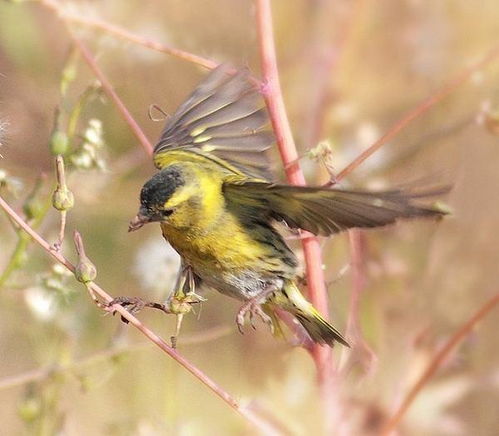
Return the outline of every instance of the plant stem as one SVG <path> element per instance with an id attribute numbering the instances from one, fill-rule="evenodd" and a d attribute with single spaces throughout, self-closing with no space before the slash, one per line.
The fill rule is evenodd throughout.
<path id="1" fill-rule="evenodd" d="M 109 348 L 95 353 L 82 359 L 63 364 L 51 365 L 26 372 L 18 375 L 10 376 L 0 380 L 0 390 L 12 388 L 29 383 L 42 380 L 66 372 L 80 371 L 92 365 L 107 361 L 125 354 L 139 350 L 143 350 L 152 347 L 151 342 L 142 342 L 125 346 L 115 347 Z M 216 327 L 194 335 L 184 337 L 182 341 L 182 346 L 203 343 L 218 339 L 231 333 L 232 329 L 228 327 Z"/>
<path id="2" fill-rule="evenodd" d="M 305 185 L 306 181 L 298 161 L 299 156 L 294 141 L 286 112 L 280 85 L 274 41 L 271 9 L 269 0 L 256 0 L 256 18 L 263 83 L 263 91 L 279 150 L 288 181 L 295 185 Z M 306 266 L 308 288 L 311 301 L 319 311 L 328 317 L 328 300 L 322 265 L 321 249 L 317 238 L 308 234 L 302 241 Z M 317 369 L 319 381 L 325 406 L 329 411 L 334 402 L 333 381 L 333 365 L 331 349 L 314 344 L 312 352 Z"/>
<path id="3" fill-rule="evenodd" d="M 49 9 L 56 13 L 57 16 L 66 23 L 70 22 L 91 28 L 101 30 L 125 40 L 160 52 L 165 53 L 198 65 L 208 69 L 213 69 L 219 64 L 214 61 L 189 52 L 165 45 L 145 37 L 134 34 L 118 26 L 105 21 L 82 16 L 71 12 L 67 10 L 60 4 L 56 1 L 52 0 L 39 0 L 39 2 Z"/>
<path id="4" fill-rule="evenodd" d="M 84 43 L 69 31 L 71 38 L 86 62 L 99 80 L 105 92 L 114 103 L 125 121 L 130 127 L 144 149 L 148 154 L 152 154 L 153 147 L 138 124 L 134 119 L 122 101 L 114 90 L 111 84 L 97 64 L 94 57 Z"/>
<path id="5" fill-rule="evenodd" d="M 476 325 L 491 312 L 493 308 L 499 304 L 499 293 L 496 294 L 475 312 L 470 319 L 461 326 L 449 339 L 445 344 L 433 357 L 424 371 L 413 386 L 407 393 L 405 397 L 393 415 L 388 419 L 381 432 L 381 436 L 387 436 L 394 431 L 404 415 L 420 392 L 440 367 L 446 358 L 447 359 L 454 350 L 471 332 Z"/>
<path id="6" fill-rule="evenodd" d="M 24 233 L 19 233 L 17 242 L 14 250 L 5 268 L 0 276 L 0 289 L 4 286 L 11 274 L 22 264 L 29 242 L 29 237 Z"/>
<path id="7" fill-rule="evenodd" d="M 499 45 L 496 45 L 485 54 L 484 56 L 467 68 L 458 73 L 455 77 L 409 112 L 393 125 L 387 132 L 343 169 L 336 177 L 336 181 L 339 181 L 349 174 L 384 145 L 391 140 L 404 128 L 413 121 L 425 113 L 431 108 L 453 92 L 461 85 L 468 81 L 473 74 L 494 60 L 499 56 Z"/>

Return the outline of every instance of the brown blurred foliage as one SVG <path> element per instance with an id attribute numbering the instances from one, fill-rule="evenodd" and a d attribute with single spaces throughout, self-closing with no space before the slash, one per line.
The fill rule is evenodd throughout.
<path id="1" fill-rule="evenodd" d="M 356 349 L 335 351 L 335 358 L 349 371 L 342 371 L 338 389 L 341 434 L 375 434 L 439 347 L 497 288 L 499 200 L 499 144 L 494 116 L 499 108 L 498 61 L 474 73 L 471 80 L 415 121 L 353 173 L 342 186 L 390 186 L 411 183 L 452 183 L 454 188 L 446 200 L 453 210 L 452 216 L 439 223 L 427 222 L 402 223 L 389 229 L 365 233 L 365 274 L 359 314 L 363 337 L 377 359 Z M 238 416 L 171 360 L 154 349 L 133 345 L 144 340 L 137 333 L 100 313 L 75 281 L 55 274 L 46 253 L 29 244 L 23 263 L 0 288 L 0 419 L 4 434 L 60 434 L 159 435 L 252 434 Z M 272 2 L 282 85 L 295 138 L 303 154 L 323 139 L 332 143 L 334 167 L 339 170 L 386 131 L 395 121 L 498 42 L 499 6 L 496 0 L 424 2 L 420 0 L 380 1 L 276 0 Z M 83 132 L 90 119 L 101 120 L 105 146 L 99 151 L 107 169 L 75 170 L 67 179 L 76 201 L 68 216 L 68 231 L 78 228 L 85 238 L 87 253 L 98 268 L 98 282 L 110 293 L 162 298 L 172 286 L 176 260 L 153 225 L 129 236 L 126 225 L 135 212 L 142 183 L 155 169 L 109 100 L 95 97 L 84 106 L 78 129 Z M 0 2 L 0 155 L 0 169 L 23 182 L 17 197 L 8 193 L 10 202 L 20 208 L 40 173 L 48 174 L 40 196 L 48 199 L 56 181 L 48 145 L 57 105 L 66 115 L 95 78 L 81 60 L 76 60 L 76 76 L 61 103 L 61 73 L 71 54 L 70 39 L 55 15 L 36 3 Z M 210 291 L 199 318 L 189 316 L 184 325 L 186 338 L 214 327 L 231 326 L 213 339 L 180 346 L 180 351 L 242 401 L 251 401 L 284 423 L 292 434 L 323 434 L 323 425 L 314 365 L 306 351 L 272 337 L 263 326 L 241 337 L 233 323 L 238 303 Z M 251 0 L 130 1 L 74 1 L 67 4 L 73 12 L 110 21 L 136 33 L 209 58 L 248 66 L 259 75 L 253 7 Z M 424 389 L 403 420 L 401 435 L 494 435 L 499 427 L 499 348 L 496 310 L 479 325 Z M 79 28 L 78 34 L 88 42 L 115 89 L 151 140 L 158 136 L 163 123 L 150 121 L 147 109 L 152 102 L 171 113 L 206 72 L 199 67 L 93 30 Z M 324 259 L 330 284 L 331 316 L 343 331 L 347 323 L 352 285 L 351 271 L 334 280 L 350 259 L 347 234 L 324 241 Z M 0 273 L 7 266 L 17 237 L 6 218 L 0 217 Z M 2 381 L 37 368 L 66 367 L 29 383 L 2 386 Z M 160 313 L 145 312 L 140 317 L 167 338 L 175 323 Z M 58 214 L 50 209 L 39 230 L 51 242 L 57 237 Z M 310 183 L 321 183 L 326 175 L 316 162 L 302 159 Z M 129 351 L 81 365 L 81 360 L 120 345 Z M 73 247 L 66 241 L 65 251 L 71 258 Z M 46 285 L 55 276 L 61 283 Z"/>

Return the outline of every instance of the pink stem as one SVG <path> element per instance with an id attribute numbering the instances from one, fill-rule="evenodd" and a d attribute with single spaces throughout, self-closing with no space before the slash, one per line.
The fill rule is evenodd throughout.
<path id="1" fill-rule="evenodd" d="M 339 181 L 349 174 L 385 144 L 391 140 L 404 128 L 414 120 L 424 114 L 431 108 L 453 92 L 457 88 L 468 80 L 474 73 L 482 68 L 496 58 L 499 54 L 499 46 L 495 46 L 483 57 L 469 67 L 462 71 L 449 82 L 410 111 L 390 128 L 386 133 L 342 170 L 336 177 L 335 182 Z"/>
<path id="2" fill-rule="evenodd" d="M 396 411 L 385 425 L 381 433 L 382 436 L 387 436 L 394 431 L 404 415 L 422 389 L 454 350 L 471 332 L 478 322 L 485 318 L 499 302 L 499 294 L 496 294 L 477 310 L 468 321 L 462 325 L 438 352 L 433 357 L 425 370 L 413 386 L 406 395 L 404 399 Z"/>
<path id="3" fill-rule="evenodd" d="M 189 52 L 168 46 L 142 36 L 136 35 L 116 25 L 104 21 L 78 15 L 64 9 L 58 2 L 51 0 L 38 0 L 45 6 L 53 11 L 65 22 L 71 22 L 92 28 L 104 31 L 120 38 L 157 51 L 162 52 L 201 66 L 208 69 L 213 69 L 218 65 L 215 61 L 199 56 Z"/>
<path id="4" fill-rule="evenodd" d="M 298 154 L 287 117 L 280 84 L 273 35 L 272 14 L 269 0 L 256 0 L 256 15 L 263 82 L 263 92 L 276 138 L 277 143 L 288 181 L 295 185 L 305 185 L 306 181 L 299 165 Z M 322 265 L 321 249 L 317 238 L 308 234 L 302 240 L 306 266 L 307 280 L 310 299 L 317 309 L 327 317 L 328 311 L 328 300 Z M 312 352 L 318 373 L 324 401 L 327 407 L 331 406 L 334 400 L 333 383 L 333 366 L 331 349 L 314 344 Z"/>
<path id="5" fill-rule="evenodd" d="M 111 84 L 97 64 L 93 55 L 92 54 L 82 41 L 69 32 L 72 40 L 82 55 L 84 59 L 99 80 L 105 92 L 114 103 L 125 121 L 128 124 L 147 154 L 151 155 L 153 151 L 153 147 L 138 124 L 134 119 L 122 101 L 114 90 Z"/>

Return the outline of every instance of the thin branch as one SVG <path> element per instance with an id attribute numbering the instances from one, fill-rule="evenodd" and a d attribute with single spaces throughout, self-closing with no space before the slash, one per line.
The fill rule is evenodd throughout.
<path id="1" fill-rule="evenodd" d="M 56 1 L 52 0 L 39 0 L 39 2 L 57 14 L 64 22 L 77 24 L 94 29 L 100 30 L 125 40 L 154 50 L 160 52 L 171 55 L 176 57 L 201 66 L 208 69 L 212 69 L 216 67 L 218 63 L 210 59 L 205 58 L 186 51 L 171 47 L 139 35 L 134 34 L 123 28 L 105 21 L 82 16 L 71 12 L 67 10 L 60 4 Z"/>
<path id="2" fill-rule="evenodd" d="M 73 207 L 74 201 L 73 193 L 67 188 L 63 155 L 57 155 L 55 159 L 57 186 L 52 198 L 53 205 L 60 213 L 60 217 L 59 236 L 53 247 L 57 250 L 61 249 L 64 240 L 67 215 L 67 210 Z"/>
<path id="3" fill-rule="evenodd" d="M 12 388 L 29 383 L 44 380 L 47 378 L 69 371 L 81 371 L 89 366 L 97 364 L 128 353 L 149 348 L 154 345 L 149 342 L 142 342 L 124 346 L 114 347 L 97 352 L 80 360 L 70 362 L 63 364 L 51 365 L 29 371 L 22 374 L 6 377 L 0 381 L 0 390 Z M 228 327 L 216 327 L 200 333 L 189 336 L 183 338 L 182 343 L 183 346 L 188 345 L 204 343 L 218 339 L 229 334 L 233 330 Z"/>
<path id="4" fill-rule="evenodd" d="M 387 422 L 381 432 L 381 436 L 387 436 L 394 431 L 404 415 L 420 392 L 444 362 L 454 350 L 471 332 L 478 322 L 487 316 L 495 306 L 499 304 L 499 292 L 490 299 L 464 324 L 457 330 L 447 342 L 433 357 L 425 370 L 414 385 L 409 391 L 394 414 Z"/>
<path id="5" fill-rule="evenodd" d="M 74 43 L 82 55 L 83 58 L 99 80 L 105 92 L 114 103 L 125 121 L 130 127 L 144 149 L 149 155 L 152 154 L 153 147 L 138 124 L 134 119 L 122 101 L 114 90 L 111 84 L 97 64 L 94 57 L 85 44 L 70 31 L 69 32 L 70 36 Z"/>
<path id="6" fill-rule="evenodd" d="M 459 73 L 451 80 L 436 92 L 431 95 L 393 125 L 386 133 L 367 149 L 364 151 L 341 171 L 337 176 L 336 182 L 341 180 L 359 166 L 368 158 L 384 145 L 391 140 L 404 128 L 411 122 L 425 113 L 431 108 L 453 92 L 461 85 L 465 83 L 476 72 L 498 57 L 499 55 L 499 45 L 493 47 L 489 52 L 478 61 Z"/>
<path id="7" fill-rule="evenodd" d="M 305 178 L 299 166 L 298 155 L 287 116 L 280 85 L 273 34 L 272 14 L 269 0 L 256 0 L 256 17 L 263 82 L 263 91 L 279 150 L 288 181 L 295 185 L 302 185 L 306 184 Z M 322 265 L 321 249 L 318 239 L 309 235 L 302 242 L 306 266 L 307 280 L 310 299 L 319 311 L 328 317 L 328 300 Z M 317 370 L 325 406 L 328 412 L 335 402 L 335 396 L 333 390 L 333 365 L 331 349 L 315 344 L 312 351 Z"/>
<path id="8" fill-rule="evenodd" d="M 367 284 L 366 269 L 366 256 L 367 240 L 366 235 L 362 230 L 356 229 L 350 229 L 348 233 L 350 247 L 352 287 L 350 298 L 349 312 L 346 331 L 347 336 L 352 344 L 352 350 L 348 356 L 346 365 L 342 369 L 342 375 L 346 376 L 352 367 L 356 364 L 360 364 L 366 374 L 373 374 L 377 361 L 377 356 L 364 339 L 360 323 L 360 302 L 361 296 L 365 289 Z"/>
<path id="9" fill-rule="evenodd" d="M 29 245 L 30 239 L 25 233 L 19 230 L 19 227 L 11 217 L 7 214 L 9 221 L 13 226 L 17 234 L 18 240 L 5 268 L 0 274 L 0 289 L 6 284 L 12 273 L 22 266 L 23 262 L 26 257 L 26 253 Z M 32 190 L 27 197 L 24 203 L 24 208 L 32 209 L 31 216 L 26 215 L 26 220 L 31 220 L 31 226 L 36 229 L 42 222 L 49 208 L 49 203 L 44 204 L 43 200 L 38 200 L 37 198 L 38 194 L 42 187 L 43 183 L 46 179 L 46 174 L 42 173 L 38 178 Z M 30 207 L 29 204 L 37 203 L 39 201 L 41 206 Z"/>
<path id="10" fill-rule="evenodd" d="M 124 318 L 164 352 L 171 357 L 193 375 L 234 410 L 240 414 L 247 422 L 259 429 L 269 433 L 269 424 L 264 422 L 246 407 L 241 406 L 235 398 L 223 389 L 214 381 L 191 363 L 176 350 L 170 347 L 164 340 L 149 329 L 125 309 L 119 305 L 115 305 L 114 309 Z M 8 204 L 0 195 L 0 206 L 20 227 L 25 232 L 50 255 L 72 272 L 75 273 L 75 266 L 64 257 L 61 253 L 51 249 L 50 244 L 28 225 Z M 88 282 L 89 289 L 95 293 L 107 303 L 112 302 L 112 297 L 108 294 L 94 282 Z"/>

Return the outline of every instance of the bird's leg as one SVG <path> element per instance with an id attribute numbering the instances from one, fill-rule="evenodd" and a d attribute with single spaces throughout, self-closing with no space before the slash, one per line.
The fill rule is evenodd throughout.
<path id="1" fill-rule="evenodd" d="M 174 335 L 171 338 L 172 347 L 176 348 L 177 341 L 184 315 L 192 310 L 192 305 L 206 301 L 205 298 L 195 293 L 195 282 L 193 273 L 191 267 L 182 263 L 179 272 L 175 286 L 174 291 L 167 301 L 166 305 L 171 313 L 177 316 L 176 330 Z"/>
<path id="2" fill-rule="evenodd" d="M 152 308 L 160 310 L 168 314 L 173 314 L 177 315 L 189 312 L 192 309 L 190 305 L 205 300 L 194 292 L 194 279 L 190 268 L 183 265 L 181 265 L 174 292 L 165 304 L 145 300 L 139 297 L 121 296 L 115 298 L 104 306 L 104 310 L 114 315 L 116 311 L 113 306 L 120 305 L 126 309 L 132 314 L 136 314 L 145 308 Z M 122 317 L 123 322 L 128 323 L 128 321 Z"/>
<path id="3" fill-rule="evenodd" d="M 250 326 L 255 329 L 254 323 L 253 322 L 255 315 L 259 316 L 264 323 L 268 325 L 272 332 L 274 331 L 274 326 L 271 318 L 263 309 L 261 305 L 265 303 L 268 297 L 278 289 L 275 285 L 269 285 L 260 292 L 254 297 L 248 300 L 239 310 L 236 317 L 236 323 L 241 334 L 244 334 L 243 329 L 246 315 L 249 313 Z"/>
<path id="4" fill-rule="evenodd" d="M 198 303 L 206 301 L 206 299 L 195 292 L 196 285 L 193 272 L 190 266 L 186 265 L 182 261 L 172 295 L 169 297 L 168 301 L 175 305 L 178 303 Z"/>

